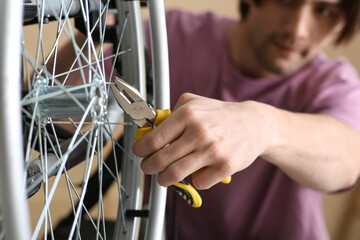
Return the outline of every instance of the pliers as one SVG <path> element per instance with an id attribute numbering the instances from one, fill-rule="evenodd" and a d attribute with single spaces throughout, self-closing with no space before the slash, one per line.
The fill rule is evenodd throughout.
<path id="1" fill-rule="evenodd" d="M 135 135 L 135 140 L 139 140 L 142 136 L 151 131 L 154 127 L 159 125 L 165 119 L 170 116 L 171 112 L 169 109 L 165 110 L 156 110 L 149 104 L 148 104 L 144 98 L 137 89 L 133 87 L 123 80 L 116 76 L 115 75 L 113 82 L 110 86 L 113 93 L 119 105 L 124 111 L 127 114 L 131 117 L 134 123 L 138 126 L 137 131 Z M 184 181 L 181 181 L 171 186 L 175 191 L 187 201 L 190 206 L 197 208 L 202 205 L 202 201 L 201 197 L 195 188 L 190 184 Z M 229 183 L 231 180 L 231 176 L 221 181 L 224 183 Z"/>
<path id="2" fill-rule="evenodd" d="M 135 140 L 138 140 L 144 135 L 150 131 L 156 126 L 157 126 L 171 114 L 171 112 L 169 109 L 165 110 L 154 110 L 152 106 L 146 102 L 144 98 L 137 89 L 133 87 L 123 80 L 116 76 L 115 75 L 113 82 L 110 86 L 113 93 L 119 105 L 124 111 L 124 112 L 130 116 L 134 123 L 138 126 L 137 131 L 135 135 Z M 185 181 L 181 181 L 171 186 L 176 192 L 186 200 L 189 205 L 196 208 L 200 207 L 202 204 L 202 198 L 194 187 Z"/>

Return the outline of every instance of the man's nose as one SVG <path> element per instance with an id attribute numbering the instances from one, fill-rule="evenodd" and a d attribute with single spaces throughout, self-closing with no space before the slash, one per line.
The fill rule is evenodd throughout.
<path id="1" fill-rule="evenodd" d="M 313 20 L 312 11 L 310 7 L 305 5 L 300 7 L 293 11 L 292 12 L 289 16 L 285 24 L 287 31 L 291 34 L 293 38 L 298 40 L 303 39 L 307 39 L 310 35 L 311 29 L 314 25 L 315 23 Z"/>

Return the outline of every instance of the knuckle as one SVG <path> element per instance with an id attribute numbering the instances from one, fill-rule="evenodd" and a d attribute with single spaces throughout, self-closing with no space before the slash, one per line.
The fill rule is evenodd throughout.
<path id="1" fill-rule="evenodd" d="M 223 152 L 222 148 L 219 143 L 215 141 L 211 141 L 213 142 L 208 143 L 208 146 L 207 151 L 209 154 L 214 160 L 215 161 L 222 161 L 223 157 Z"/>
<path id="2" fill-rule="evenodd" d="M 178 182 L 184 179 L 183 173 L 184 175 L 184 170 L 182 166 L 180 165 L 182 164 L 176 164 L 176 165 L 171 167 L 169 170 L 170 177 L 173 182 Z"/>
<path id="3" fill-rule="evenodd" d="M 210 137 L 210 132 L 204 125 L 200 123 L 196 123 L 195 125 L 194 123 L 195 132 L 199 138 L 200 139 L 204 139 L 208 141 L 211 139 L 209 139 Z"/>
<path id="4" fill-rule="evenodd" d="M 183 108 L 182 109 L 182 116 L 187 120 L 189 121 L 187 122 L 193 122 L 197 117 L 196 111 L 192 105 L 187 105 Z"/>
<path id="5" fill-rule="evenodd" d="M 195 188 L 201 190 L 206 190 L 210 188 L 212 186 L 210 185 L 204 180 L 204 176 L 202 175 L 205 173 L 199 173 L 197 172 L 193 174 L 192 179 L 192 183 Z"/>
<path id="6" fill-rule="evenodd" d="M 216 167 L 216 171 L 217 171 L 219 176 L 226 177 L 232 173 L 236 167 L 236 162 L 233 158 L 229 157 L 228 153 L 226 151 L 221 145 L 216 142 L 212 142 L 209 146 L 209 149 L 207 149 L 208 155 L 212 158 L 213 166 Z"/>
<path id="7" fill-rule="evenodd" d="M 149 140 L 147 143 L 148 148 L 152 150 L 151 151 L 155 152 L 156 151 L 160 148 L 161 136 L 157 134 L 155 135 L 151 138 Z"/>
<path id="8" fill-rule="evenodd" d="M 195 188 L 201 190 L 205 190 L 209 189 L 209 186 L 208 186 L 204 184 L 203 183 L 202 181 L 198 180 L 199 179 L 193 177 L 192 183 Z"/>
<path id="9" fill-rule="evenodd" d="M 160 172 L 166 169 L 167 165 L 167 159 L 168 159 L 166 154 L 166 150 L 163 149 L 156 154 L 156 158 L 154 160 L 154 167 L 156 170 L 156 172 Z"/>
<path id="10" fill-rule="evenodd" d="M 192 94 L 190 93 L 183 93 L 179 98 L 179 102 L 185 102 L 189 101 L 192 97 Z"/>
<path id="11" fill-rule="evenodd" d="M 193 121 L 189 127 L 188 129 L 188 133 L 192 136 L 194 140 L 199 140 L 204 144 L 211 144 L 212 140 L 211 131 L 200 121 Z"/>
<path id="12" fill-rule="evenodd" d="M 222 162 L 219 168 L 220 175 L 222 176 L 226 176 L 226 177 L 230 175 L 233 171 L 234 167 L 235 167 L 233 161 L 227 160 L 226 160 Z"/>
<path id="13" fill-rule="evenodd" d="M 159 130 L 161 128 L 155 128 L 153 131 L 153 144 L 154 150 L 158 150 L 163 148 L 167 145 L 169 140 L 168 139 L 168 132 L 167 130 L 168 129 L 164 130 L 165 129 Z"/>

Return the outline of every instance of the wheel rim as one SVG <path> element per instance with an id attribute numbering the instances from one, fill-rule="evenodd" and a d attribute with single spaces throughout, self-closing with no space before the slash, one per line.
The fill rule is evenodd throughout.
<path id="1" fill-rule="evenodd" d="M 62 5 L 49 6 L 49 1 L 39 1 L 40 6 L 48 6 L 36 9 L 40 20 L 38 29 L 39 37 L 36 43 L 36 51 L 32 56 L 28 50 L 27 41 L 23 41 L 23 66 L 26 92 L 21 102 L 23 115 L 26 119 L 25 162 L 27 179 L 26 183 L 28 196 L 35 194 L 29 199 L 33 228 L 32 239 L 47 238 L 52 239 L 58 236 L 57 228 L 58 222 L 64 216 L 54 216 L 59 212 L 72 217 L 72 222 L 64 231 L 67 238 L 84 238 L 82 227 L 89 223 L 89 229 L 96 230 L 91 234 L 97 239 L 107 239 L 106 206 L 102 192 L 104 173 L 108 173 L 115 182 L 115 193 L 120 206 L 111 206 L 110 211 L 115 212 L 117 231 L 125 240 L 135 236 L 138 228 L 134 224 L 139 220 L 125 218 L 126 209 L 138 209 L 141 205 L 141 196 L 142 176 L 138 167 L 139 159 L 132 155 L 129 149 L 134 139 L 125 139 L 123 145 L 112 135 L 119 119 L 119 109 L 115 102 L 112 102 L 109 87 L 111 77 L 114 73 L 115 62 L 110 69 L 105 68 L 106 60 L 111 61 L 118 55 L 126 65 L 129 61 L 127 56 L 132 56 L 138 46 L 127 46 L 124 42 L 127 38 L 124 34 L 127 30 L 133 28 L 132 17 L 128 12 L 133 12 L 137 4 L 118 2 L 117 11 L 124 12 L 117 17 L 122 27 L 117 36 L 123 43 L 114 47 L 115 54 L 107 54 L 104 46 L 105 38 L 105 23 L 110 9 L 110 1 L 99 6 L 98 1 L 77 1 L 68 0 Z M 81 17 L 88 22 L 90 10 L 98 7 L 101 17 L 92 25 L 85 23 L 86 36 L 91 36 L 97 25 L 100 47 L 96 47 L 93 39 L 88 39 L 84 44 L 73 44 L 75 58 L 66 72 L 58 73 L 54 64 L 62 64 L 58 59 L 61 38 L 66 38 L 71 42 L 75 43 L 73 24 L 70 18 L 79 5 Z M 85 204 L 91 177 L 94 173 L 99 180 L 97 188 L 99 203 L 91 213 Z M 49 26 L 47 24 L 49 12 L 52 17 L 57 30 L 49 51 L 45 51 L 47 42 L 45 38 Z M 133 68 L 134 64 L 124 66 L 123 74 L 128 75 L 139 88 L 143 88 L 142 77 L 134 76 Z M 120 169 L 117 150 L 124 150 L 122 168 L 127 170 L 121 176 L 126 179 L 121 181 L 118 173 Z M 110 149 L 108 155 L 112 156 L 113 169 L 109 170 L 110 163 L 105 162 L 104 151 L 107 139 Z M 135 129 L 130 123 L 126 123 L 125 136 L 133 136 Z M 55 201 L 60 198 L 66 198 L 66 205 L 61 201 L 61 211 Z M 37 213 L 33 203 L 43 206 Z M 74 84 L 74 74 L 81 84 Z M 67 191 L 59 190 L 62 184 Z M 142 75 L 143 69 L 134 75 Z M 82 170 L 76 172 L 77 167 Z M 40 153 L 39 157 L 33 156 Z M 39 202 L 36 198 L 43 199 Z"/>

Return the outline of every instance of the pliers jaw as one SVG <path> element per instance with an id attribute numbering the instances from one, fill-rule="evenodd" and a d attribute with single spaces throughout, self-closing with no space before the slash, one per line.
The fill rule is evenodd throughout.
<path id="1" fill-rule="evenodd" d="M 156 113 L 154 109 L 148 104 L 138 90 L 130 85 L 128 83 L 116 76 L 115 76 L 114 80 L 114 84 L 110 85 L 112 91 L 119 105 L 132 119 L 140 128 L 152 126 L 152 124 L 156 118 Z"/>

